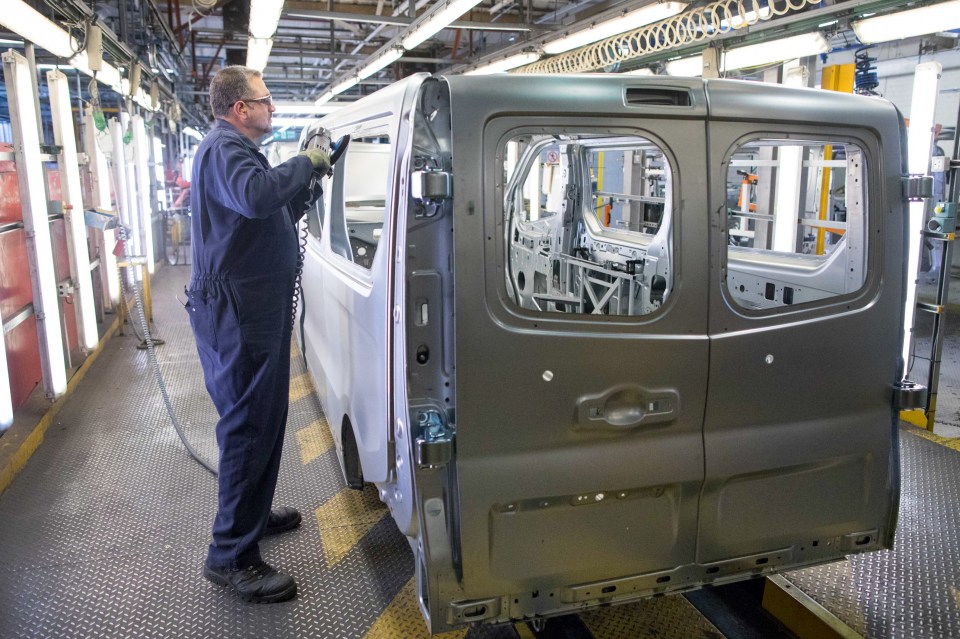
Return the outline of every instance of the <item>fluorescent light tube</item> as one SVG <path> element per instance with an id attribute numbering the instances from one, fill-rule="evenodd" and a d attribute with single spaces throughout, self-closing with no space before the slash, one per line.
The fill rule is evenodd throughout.
<path id="1" fill-rule="evenodd" d="M 192 127 L 187 126 L 183 128 L 182 132 L 186 135 L 190 136 L 198 141 L 202 141 L 203 135 L 198 131 Z"/>
<path id="2" fill-rule="evenodd" d="M 147 272 L 152 275 L 155 271 L 155 256 L 153 236 L 153 209 L 150 196 L 151 192 L 151 177 L 149 169 L 149 149 L 146 128 L 142 115 L 135 115 L 132 119 L 134 137 L 133 138 L 136 166 L 136 183 L 140 200 L 141 226 L 143 230 L 145 254 L 147 262 Z"/>
<path id="3" fill-rule="evenodd" d="M 44 389 L 49 398 L 60 397 L 66 390 L 67 384 L 59 299 L 54 267 L 54 258 L 51 240 L 44 172 L 40 169 L 42 165 L 39 141 L 36 135 L 38 128 L 36 103 L 37 99 L 27 59 L 15 52 L 3 53 L 5 76 L 11 118 L 20 135 L 16 160 L 24 169 L 17 172 L 26 237 L 32 237 L 33 245 L 31 267 L 36 269 L 36 278 L 32 284 L 34 296 L 33 302 L 37 324 Z"/>
<path id="4" fill-rule="evenodd" d="M 283 7 L 284 0 L 250 0 L 249 32 L 252 37 L 260 39 L 270 39 L 276 31 Z"/>
<path id="5" fill-rule="evenodd" d="M 937 62 L 927 62 L 916 66 L 910 111 L 908 135 L 908 173 L 912 175 L 927 175 L 930 164 L 936 106 L 942 69 L 942 65 Z M 923 201 L 909 202 L 908 247 L 904 320 L 904 330 L 902 348 L 903 366 L 902 377 L 906 378 L 909 368 L 913 339 L 922 236 L 923 220 L 926 206 Z"/>
<path id="6" fill-rule="evenodd" d="M 13 410 L 8 365 L 6 355 L 5 341 L 2 329 L 0 327 L 0 432 L 2 432 L 10 427 L 13 422 Z"/>
<path id="7" fill-rule="evenodd" d="M 403 48 L 392 48 L 380 56 L 369 62 L 360 69 L 357 73 L 360 80 L 364 79 L 379 71 L 402 57 L 404 52 Z"/>
<path id="8" fill-rule="evenodd" d="M 5 0 L 3 10 L 0 14 L 0 24 L 49 52 L 61 58 L 69 58 L 75 54 L 79 48 L 77 41 L 69 35 L 67 31 L 61 28 L 28 5 L 22 0 Z"/>
<path id="9" fill-rule="evenodd" d="M 334 93 L 330 90 L 328 90 L 320 96 L 313 104 L 318 107 L 325 104 L 334 97 Z"/>
<path id="10" fill-rule="evenodd" d="M 557 54 L 605 39 L 675 15 L 683 11 L 687 5 L 680 2 L 664 2 L 648 5 L 643 7 L 570 34 L 563 37 L 543 44 L 543 51 L 548 54 Z"/>
<path id="11" fill-rule="evenodd" d="M 359 83 L 359 78 L 355 75 L 347 78 L 330 88 L 329 91 L 333 95 L 337 95 L 342 93 L 355 86 Z"/>
<path id="12" fill-rule="evenodd" d="M 265 69 L 272 48 L 273 40 L 269 38 L 264 39 L 252 37 L 248 39 L 246 66 L 261 72 Z"/>
<path id="13" fill-rule="evenodd" d="M 431 37 L 478 4 L 480 0 L 450 0 L 445 3 L 443 8 L 431 13 L 426 20 L 412 29 L 402 40 L 402 46 L 409 51 Z"/>
<path id="14" fill-rule="evenodd" d="M 625 72 L 621 75 L 647 76 L 652 76 L 656 74 L 649 68 L 640 68 L 638 69 L 627 72 Z"/>
<path id="15" fill-rule="evenodd" d="M 339 109 L 341 105 L 317 105 L 313 102 L 304 102 L 300 103 L 294 102 L 275 103 L 274 121 L 276 116 L 289 114 L 294 115 L 323 115 L 331 113 Z"/>
<path id="16" fill-rule="evenodd" d="M 851 26 L 861 43 L 869 44 L 901 39 L 943 31 L 960 29 L 960 0 L 953 0 L 946 2 L 852 22 Z"/>
<path id="17" fill-rule="evenodd" d="M 665 65 L 666 74 L 673 76 L 683 76 L 694 77 L 701 76 L 703 71 L 703 55 L 697 55 L 689 57 L 668 61 Z"/>
<path id="18" fill-rule="evenodd" d="M 90 270 L 90 261 L 84 212 L 86 208 L 83 201 L 80 172 L 75 137 L 68 79 L 62 72 L 54 70 L 47 73 L 50 103 L 55 142 L 60 147 L 59 164 L 62 202 L 65 215 L 69 258 L 71 263 L 71 276 L 74 280 L 75 309 L 78 322 L 78 336 L 84 349 L 89 352 L 96 347 L 99 339 Z"/>
<path id="19" fill-rule="evenodd" d="M 724 53 L 721 68 L 725 70 L 732 70 L 763 65 L 827 52 L 831 49 L 824 37 L 818 32 L 813 32 L 758 44 L 735 48 Z"/>
<path id="20" fill-rule="evenodd" d="M 465 75 L 485 75 L 503 72 L 537 61 L 541 56 L 541 52 L 523 52 L 503 59 L 491 62 L 467 72 Z"/>

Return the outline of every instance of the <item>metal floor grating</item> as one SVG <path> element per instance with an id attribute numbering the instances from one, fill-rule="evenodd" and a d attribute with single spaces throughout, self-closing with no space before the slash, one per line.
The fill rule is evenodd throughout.
<path id="1" fill-rule="evenodd" d="M 904 638 L 909 639 L 960 637 L 960 563 L 956 560 L 960 554 L 960 453 L 922 438 L 916 428 L 905 426 L 901 431 L 902 490 L 899 523 L 893 550 L 853 556 L 846 560 L 818 567 L 786 573 L 785 577 L 857 632 L 872 639 Z"/>
<path id="2" fill-rule="evenodd" d="M 299 507 L 305 518 L 299 530 L 263 542 L 264 558 L 297 578 L 299 595 L 292 602 L 262 606 L 248 605 L 200 576 L 216 501 L 215 483 L 207 472 L 187 456 L 168 421 L 145 352 L 134 349 L 138 341 L 126 327 L 127 336 L 111 339 L 78 389 L 61 410 L 40 447 L 0 499 L 0 635 L 3 639 L 103 637 L 210 638 L 294 637 L 378 639 L 427 637 L 413 594 L 413 560 L 407 543 L 371 492 L 345 491 L 318 403 L 305 377 L 299 356 L 292 359 L 291 405 L 276 503 Z M 164 267 L 153 280 L 155 332 L 167 342 L 157 352 L 172 401 L 193 445 L 211 461 L 217 455 L 212 427 L 217 415 L 206 393 L 186 314 L 176 299 L 189 275 L 188 267 Z M 682 597 L 667 597 L 588 613 L 583 619 L 595 638 L 680 639 L 722 636 Z M 510 624 L 448 633 L 440 636 L 473 639 L 513 639 L 520 635 Z"/>

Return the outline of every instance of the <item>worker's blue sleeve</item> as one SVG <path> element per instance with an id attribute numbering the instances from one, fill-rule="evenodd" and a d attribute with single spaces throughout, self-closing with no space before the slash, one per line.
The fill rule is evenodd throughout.
<path id="1" fill-rule="evenodd" d="M 217 190 L 216 199 L 225 206 L 250 219 L 266 219 L 290 202 L 299 192 L 306 188 L 313 168 L 309 159 L 304 156 L 296 156 L 273 168 L 265 169 L 240 139 L 224 136 L 221 143 L 211 148 L 208 168 L 212 174 L 225 177 L 224 181 L 212 181 L 211 187 Z"/>

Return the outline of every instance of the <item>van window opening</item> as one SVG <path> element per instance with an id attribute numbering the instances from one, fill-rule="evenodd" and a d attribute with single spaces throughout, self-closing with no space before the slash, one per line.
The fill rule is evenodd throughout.
<path id="1" fill-rule="evenodd" d="M 866 182 L 867 174 L 863 150 L 855 144 L 837 140 L 784 140 L 761 138 L 740 145 L 727 160 L 726 201 L 727 265 L 725 282 L 728 293 L 739 306 L 756 310 L 769 309 L 829 299 L 858 291 L 866 281 L 868 224 Z"/>
<path id="2" fill-rule="evenodd" d="M 389 173 L 391 153 L 390 137 L 384 133 L 353 134 L 345 154 L 335 167 L 330 205 L 330 241 L 334 253 L 369 270 L 372 266 L 382 234 L 385 218 L 387 193 L 391 182 Z"/>
<path id="3" fill-rule="evenodd" d="M 672 204 L 673 198 L 673 173 L 662 147 L 641 136 L 581 134 L 550 135 L 536 134 L 516 136 L 507 141 L 502 169 L 505 184 L 504 209 L 507 251 L 506 285 L 510 301 L 524 310 L 546 313 L 634 316 L 653 313 L 665 303 L 673 288 Z"/>

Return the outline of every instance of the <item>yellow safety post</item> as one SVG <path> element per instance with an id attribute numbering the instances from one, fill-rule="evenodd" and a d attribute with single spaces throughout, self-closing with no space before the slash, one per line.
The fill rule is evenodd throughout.
<path id="1" fill-rule="evenodd" d="M 852 93 L 854 85 L 855 64 L 851 63 L 843 65 L 833 65 L 825 67 L 822 72 L 821 89 L 843 92 Z M 818 219 L 825 222 L 828 217 L 830 203 L 829 199 L 831 178 L 831 169 L 827 166 L 822 166 L 822 175 Z M 817 230 L 816 247 L 816 255 L 823 255 L 825 248 L 825 237 L 827 230 L 820 226 Z M 825 145 L 823 159 L 825 163 L 832 159 L 832 145 Z"/>

